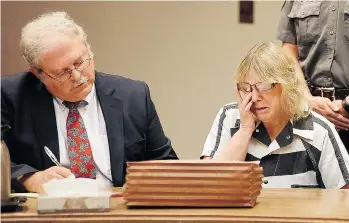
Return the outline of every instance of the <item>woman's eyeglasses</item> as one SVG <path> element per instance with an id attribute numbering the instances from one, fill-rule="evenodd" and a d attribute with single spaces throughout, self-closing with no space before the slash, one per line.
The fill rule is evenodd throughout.
<path id="1" fill-rule="evenodd" d="M 275 85 L 278 83 L 267 83 L 259 82 L 257 83 L 252 85 L 247 83 L 238 83 L 237 86 L 238 90 L 244 92 L 242 93 L 247 93 L 252 92 L 253 87 L 254 88 L 259 92 L 265 92 L 270 90 L 275 87 Z"/>

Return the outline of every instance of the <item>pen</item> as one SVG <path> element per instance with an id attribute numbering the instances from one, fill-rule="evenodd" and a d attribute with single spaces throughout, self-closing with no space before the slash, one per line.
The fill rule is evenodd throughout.
<path id="1" fill-rule="evenodd" d="M 44 146 L 45 151 L 46 153 L 55 165 L 60 166 L 62 166 L 58 161 L 56 157 L 55 156 L 47 146 Z"/>

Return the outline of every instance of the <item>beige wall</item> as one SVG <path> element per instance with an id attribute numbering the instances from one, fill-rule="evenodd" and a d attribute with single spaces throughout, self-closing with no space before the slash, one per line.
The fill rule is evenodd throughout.
<path id="1" fill-rule="evenodd" d="M 275 34 L 282 2 L 278 1 L 272 2 L 255 2 L 255 23 L 251 25 L 238 24 L 238 2 L 19 2 L 1 2 L 1 52 L 2 56 L 1 65 L 2 74 L 14 73 L 26 69 L 26 65 L 20 55 L 18 46 L 20 30 L 23 25 L 44 11 L 59 10 L 66 10 L 76 22 L 82 24 L 87 31 L 88 37 L 96 56 L 96 68 L 101 71 L 118 74 L 135 79 L 145 80 L 149 86 L 166 134 L 170 137 L 180 158 L 195 159 L 200 156 L 205 139 L 216 113 L 220 107 L 234 99 L 232 75 L 238 63 L 249 48 L 260 41 L 269 40 L 275 41 Z"/>

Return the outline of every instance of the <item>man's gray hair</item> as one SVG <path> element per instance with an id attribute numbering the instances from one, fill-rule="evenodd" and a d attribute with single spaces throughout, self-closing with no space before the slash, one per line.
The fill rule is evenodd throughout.
<path id="1" fill-rule="evenodd" d="M 20 45 L 21 52 L 24 58 L 30 66 L 39 67 L 39 59 L 43 52 L 48 46 L 45 45 L 45 38 L 50 38 L 50 36 L 60 34 L 66 35 L 72 38 L 80 38 L 86 45 L 90 52 L 90 46 L 87 41 L 87 37 L 82 27 L 75 23 L 69 16 L 66 12 L 49 12 L 41 15 L 23 27 L 21 34 Z"/>

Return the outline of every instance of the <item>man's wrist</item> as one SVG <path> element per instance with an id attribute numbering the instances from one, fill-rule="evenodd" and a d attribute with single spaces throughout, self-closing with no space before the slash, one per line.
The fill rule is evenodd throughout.
<path id="1" fill-rule="evenodd" d="M 23 186 L 24 184 L 24 183 L 28 178 L 34 174 L 35 173 L 27 173 L 21 176 L 17 177 L 18 182 L 22 184 Z"/>

